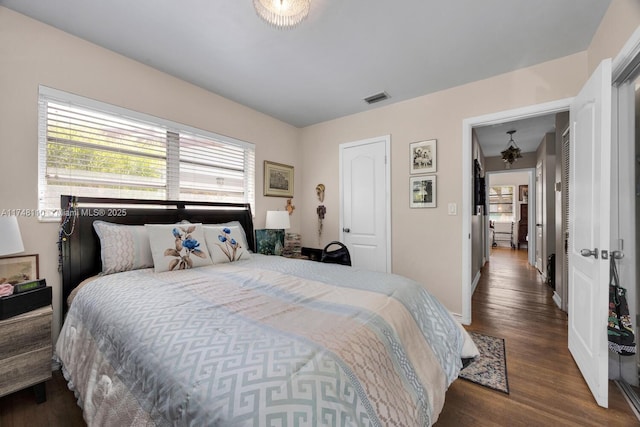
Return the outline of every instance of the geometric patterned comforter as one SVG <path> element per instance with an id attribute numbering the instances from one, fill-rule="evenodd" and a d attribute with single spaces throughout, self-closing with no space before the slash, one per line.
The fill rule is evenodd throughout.
<path id="1" fill-rule="evenodd" d="M 102 276 L 84 286 L 74 298 L 56 346 L 56 355 L 90 425 L 227 426 L 427 426 L 434 423 L 443 406 L 446 389 L 457 378 L 461 365 L 460 355 L 466 337 L 447 310 L 418 283 L 400 276 L 361 270 L 350 267 L 254 254 L 250 260 L 180 271 L 154 273 L 152 268 Z"/>

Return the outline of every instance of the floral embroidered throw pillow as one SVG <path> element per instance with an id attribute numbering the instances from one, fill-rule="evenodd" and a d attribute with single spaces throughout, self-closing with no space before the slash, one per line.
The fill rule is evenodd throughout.
<path id="1" fill-rule="evenodd" d="M 212 260 L 214 264 L 234 262 L 239 260 L 250 259 L 251 255 L 249 250 L 244 231 L 241 226 L 228 225 L 222 226 L 203 226 L 204 230 L 205 238 Z"/>
<path id="2" fill-rule="evenodd" d="M 146 224 L 145 227 L 148 232 L 154 264 L 154 271 L 159 272 L 194 268 L 213 264 L 212 263 L 205 240 L 202 224 L 168 224 L 164 225 Z"/>

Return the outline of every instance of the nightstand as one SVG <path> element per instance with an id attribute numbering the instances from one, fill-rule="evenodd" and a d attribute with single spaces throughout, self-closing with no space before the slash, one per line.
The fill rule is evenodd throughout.
<path id="1" fill-rule="evenodd" d="M 46 391 L 44 382 L 52 377 L 52 307 L 49 305 L 15 316 L 0 321 L 0 397 L 28 387 L 33 385 L 37 404 L 46 401 Z"/>
<path id="2" fill-rule="evenodd" d="M 309 260 L 316 261 L 321 261 L 322 249 L 313 248 L 307 247 L 302 247 L 301 250 L 301 255 L 304 256 L 308 257 Z"/>

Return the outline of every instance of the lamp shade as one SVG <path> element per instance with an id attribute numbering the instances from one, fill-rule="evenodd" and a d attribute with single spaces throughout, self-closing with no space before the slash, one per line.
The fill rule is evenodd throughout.
<path id="1" fill-rule="evenodd" d="M 265 229 L 286 229 L 290 228 L 290 224 L 289 215 L 287 211 L 267 211 Z"/>
<path id="2" fill-rule="evenodd" d="M 0 256 L 18 253 L 24 251 L 23 243 L 17 219 L 15 216 L 0 216 Z"/>

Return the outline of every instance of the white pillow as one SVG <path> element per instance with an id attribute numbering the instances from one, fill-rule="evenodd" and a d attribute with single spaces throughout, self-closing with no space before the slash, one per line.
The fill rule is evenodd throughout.
<path id="1" fill-rule="evenodd" d="M 101 250 L 102 274 L 107 274 L 144 268 L 148 268 L 153 267 L 153 260 L 147 232 L 143 225 L 127 225 L 117 224 L 98 220 L 93 222 L 93 226 L 100 240 Z"/>
<path id="2" fill-rule="evenodd" d="M 146 224 L 145 227 L 148 233 L 154 265 L 154 271 L 159 272 L 200 267 L 212 264 L 207 248 L 202 227 L 202 224 Z"/>
<path id="3" fill-rule="evenodd" d="M 236 225 L 218 225 L 214 226 L 204 225 L 204 231 L 205 239 L 212 259 L 214 264 L 234 262 L 239 260 L 250 259 L 251 255 L 248 246 L 245 233 L 242 227 L 238 224 Z"/>

